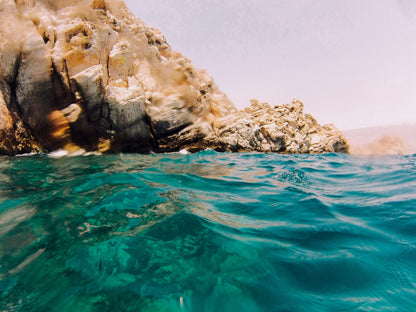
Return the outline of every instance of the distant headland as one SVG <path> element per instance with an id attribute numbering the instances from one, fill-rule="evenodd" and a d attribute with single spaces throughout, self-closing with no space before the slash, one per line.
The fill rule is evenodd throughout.
<path id="1" fill-rule="evenodd" d="M 415 135 L 416 131 L 416 124 L 404 124 L 400 125 L 396 125 L 372 127 L 349 130 L 343 131 L 350 145 L 350 153 L 356 155 L 368 156 L 383 155 L 408 155 L 416 153 L 416 139 Z"/>
<path id="2" fill-rule="evenodd" d="M 311 115 L 303 113 L 303 105 L 298 99 L 289 104 L 273 106 L 252 99 L 251 105 L 239 112 L 225 94 L 221 92 L 207 71 L 195 69 L 189 59 L 172 50 L 161 32 L 137 19 L 120 0 L 2 0 L 0 7 L 0 155 L 12 155 L 35 152 L 49 152 L 60 149 L 72 152 L 79 150 L 106 152 L 169 152 L 184 149 L 195 151 L 210 148 L 220 151 L 249 151 L 291 153 L 348 152 L 348 143 L 342 133 L 333 125 L 321 126 Z"/>

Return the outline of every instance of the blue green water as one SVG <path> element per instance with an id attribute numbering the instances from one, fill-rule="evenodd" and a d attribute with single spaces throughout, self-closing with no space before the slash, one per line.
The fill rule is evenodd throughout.
<path id="1" fill-rule="evenodd" d="M 0 159 L 0 311 L 250 311 L 416 311 L 416 156 L 362 158 L 345 155 L 286 155 L 247 153 L 233 154 L 205 151 L 192 155 L 172 154 L 87 156 L 55 158 L 44 155 Z"/>

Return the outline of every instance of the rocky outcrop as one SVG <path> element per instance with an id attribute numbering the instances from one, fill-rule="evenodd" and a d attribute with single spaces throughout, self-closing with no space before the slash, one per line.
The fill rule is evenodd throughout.
<path id="1" fill-rule="evenodd" d="M 208 137 L 208 141 L 215 142 L 216 149 L 231 151 L 259 151 L 270 152 L 303 153 L 342 152 L 348 152 L 348 144 L 340 131 L 333 125 L 320 126 L 316 120 L 310 115 L 303 112 L 303 103 L 297 100 L 293 100 L 292 104 L 279 105 L 272 107 L 266 103 L 260 103 L 256 100 L 252 100 L 251 105 L 240 112 L 229 117 L 220 118 L 215 124 L 215 135 Z"/>
<path id="2" fill-rule="evenodd" d="M 297 153 L 347 152 L 348 146 L 342 134 L 333 126 L 320 126 L 311 116 L 303 114 L 303 106 L 299 101 L 273 108 L 268 105 L 253 101 L 251 106 L 239 112 L 206 72 L 193 67 L 189 60 L 171 49 L 165 38 L 158 30 L 146 25 L 131 14 L 121 0 L 1 0 L 0 5 L 0 154 L 13 154 L 64 149 L 71 151 L 79 149 L 118 152 L 176 151 L 185 148 L 192 150 L 211 148 L 222 151 L 255 151 Z"/>
<path id="3" fill-rule="evenodd" d="M 204 130 L 203 127 L 186 129 L 175 135 L 174 139 L 160 143 L 160 148 L 167 151 L 177 149 L 182 145 L 193 151 L 209 148 L 219 151 L 240 152 L 244 151 L 249 152 L 255 151 L 266 152 L 295 153 L 348 152 L 348 145 L 342 133 L 333 125 L 320 126 L 311 115 L 303 113 L 303 103 L 295 99 L 291 104 L 279 105 L 272 107 L 268 104 L 252 100 L 250 106 L 241 111 L 215 120 L 212 126 L 206 125 Z"/>

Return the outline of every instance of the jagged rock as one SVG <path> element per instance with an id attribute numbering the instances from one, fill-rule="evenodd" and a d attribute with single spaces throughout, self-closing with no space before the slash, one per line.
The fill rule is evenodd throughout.
<path id="1" fill-rule="evenodd" d="M 303 103 L 295 99 L 291 104 L 281 105 L 273 107 L 266 103 L 261 103 L 252 99 L 251 106 L 246 108 L 239 112 L 219 119 L 214 124 L 214 131 L 198 143 L 201 148 L 209 147 L 216 150 L 233 152 L 244 151 L 276 152 L 287 153 L 310 153 L 333 152 L 348 152 L 348 145 L 342 133 L 333 125 L 320 126 L 312 116 L 303 114 Z M 197 146 L 193 146 L 192 149 L 197 149 Z"/>
<path id="2" fill-rule="evenodd" d="M 206 148 L 211 148 L 222 151 L 261 151 L 265 152 L 308 153 L 347 151 L 347 144 L 341 133 L 332 126 L 321 127 L 311 116 L 303 114 L 303 104 L 297 101 L 289 105 L 273 107 L 254 101 L 251 106 L 239 112 L 224 94 L 218 88 L 209 74 L 193 67 L 189 59 L 172 50 L 161 32 L 136 19 L 121 0 L 39 0 L 21 1 L 1 0 L 0 5 L 0 154 L 13 154 L 35 151 L 49 151 L 61 148 L 121 152 L 175 151 L 185 148 L 194 151 Z"/>
<path id="3" fill-rule="evenodd" d="M 101 9 L 105 10 L 106 6 L 106 4 L 104 0 L 92 0 L 91 3 L 91 7 L 94 9 Z"/>
<path id="4" fill-rule="evenodd" d="M 12 128 L 13 124 L 12 123 L 12 119 L 8 110 L 5 102 L 3 96 L 2 92 L 0 90 L 0 131 L 7 131 L 7 130 Z"/>
<path id="5" fill-rule="evenodd" d="M 102 116 L 102 109 L 104 102 L 105 95 L 104 78 L 101 65 L 96 65 L 90 67 L 71 77 L 71 83 L 76 89 L 79 93 L 81 97 L 88 119 L 92 122 L 97 122 Z"/>
<path id="6" fill-rule="evenodd" d="M 8 110 L 0 90 L 0 155 L 12 155 L 35 152 L 40 152 L 40 148 L 36 142 L 35 138 L 30 134 L 24 126 L 22 121 L 16 116 L 11 115 Z"/>

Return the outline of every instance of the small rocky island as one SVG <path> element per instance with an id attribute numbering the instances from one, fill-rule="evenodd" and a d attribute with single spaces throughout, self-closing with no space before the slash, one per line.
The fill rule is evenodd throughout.
<path id="1" fill-rule="evenodd" d="M 249 151 L 291 153 L 348 152 L 348 145 L 342 133 L 333 125 L 322 126 L 311 116 L 303 113 L 303 104 L 299 101 L 273 107 L 268 104 L 252 100 L 251 105 L 239 112 L 225 94 L 221 92 L 207 72 L 194 68 L 190 60 L 171 49 L 163 34 L 134 17 L 122 0 L 1 0 L 0 5 L 0 155 L 12 155 L 35 152 L 47 152 L 62 149 L 72 152 L 80 150 L 106 152 L 169 152 L 184 149 L 195 151 L 210 148 L 220 151 Z"/>

